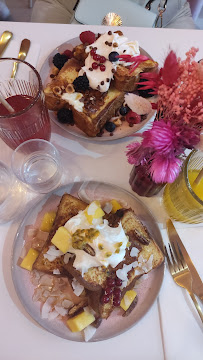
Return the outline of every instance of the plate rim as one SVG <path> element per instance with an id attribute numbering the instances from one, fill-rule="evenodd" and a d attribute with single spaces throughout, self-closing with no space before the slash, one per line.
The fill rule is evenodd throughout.
<path id="1" fill-rule="evenodd" d="M 43 206 L 51 195 L 57 195 L 56 192 L 64 190 L 69 186 L 71 186 L 71 193 L 72 187 L 76 184 L 84 184 L 85 182 L 90 183 L 95 183 L 116 188 L 118 190 L 125 193 L 129 196 L 135 199 L 144 209 L 150 216 L 154 223 L 156 228 L 156 230 L 159 234 L 159 238 L 162 243 L 157 245 L 160 247 L 164 255 L 164 243 L 162 235 L 157 223 L 151 211 L 144 202 L 138 198 L 135 194 L 133 194 L 127 190 L 118 185 L 113 184 L 108 182 L 102 182 L 95 180 L 82 180 L 84 181 L 72 182 L 68 183 L 53 190 L 34 203 L 26 214 L 21 221 L 16 232 L 13 243 L 11 253 L 11 275 L 16 294 L 21 304 L 28 314 L 36 324 L 41 326 L 43 330 L 45 330 L 54 335 L 69 341 L 85 343 L 87 342 L 83 339 L 82 340 L 74 339 L 68 339 L 55 333 L 53 330 L 43 324 L 43 319 L 40 317 L 40 321 L 36 320 L 29 310 L 27 305 L 25 302 L 23 297 L 18 289 L 14 279 L 14 274 L 15 266 L 19 266 L 16 264 L 14 264 L 14 253 L 18 238 L 25 225 L 24 224 L 31 214 L 34 209 L 41 204 Z M 158 289 L 148 308 L 141 317 L 125 329 L 120 331 L 114 335 L 105 338 L 97 339 L 90 339 L 87 343 L 99 342 L 102 341 L 109 340 L 116 337 L 133 328 L 147 313 L 151 308 L 155 302 L 160 292 L 162 286 L 165 273 L 166 264 L 164 256 L 164 260 L 158 269 L 162 270 L 161 271 L 161 279 L 159 283 Z M 153 240 L 157 243 L 155 239 Z"/>

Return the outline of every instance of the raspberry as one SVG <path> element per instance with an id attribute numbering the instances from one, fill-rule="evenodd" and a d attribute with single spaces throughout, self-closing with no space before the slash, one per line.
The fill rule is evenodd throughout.
<path id="1" fill-rule="evenodd" d="M 137 124 L 141 122 L 141 116 L 134 112 L 130 110 L 127 114 L 126 117 L 126 121 L 130 124 Z"/>
<path id="2" fill-rule="evenodd" d="M 63 54 L 58 53 L 54 55 L 53 59 L 53 63 L 59 70 L 63 67 L 66 62 L 67 62 L 68 58 L 67 56 Z"/>
<path id="3" fill-rule="evenodd" d="M 82 92 L 88 89 L 89 87 L 89 81 L 86 75 L 85 75 L 77 77 L 73 82 L 73 85 L 76 92 Z"/>
<path id="4" fill-rule="evenodd" d="M 71 110 L 65 108 L 61 108 L 57 113 L 57 118 L 60 123 L 67 124 L 72 124 L 74 123 L 73 119 L 73 115 Z"/>
<path id="5" fill-rule="evenodd" d="M 72 51 L 67 49 L 67 50 L 64 51 L 62 55 L 66 55 L 68 59 L 69 59 L 73 57 L 73 55 Z"/>
<path id="6" fill-rule="evenodd" d="M 95 42 L 96 38 L 95 34 L 91 31 L 85 31 L 80 34 L 80 39 L 83 44 L 91 44 Z"/>

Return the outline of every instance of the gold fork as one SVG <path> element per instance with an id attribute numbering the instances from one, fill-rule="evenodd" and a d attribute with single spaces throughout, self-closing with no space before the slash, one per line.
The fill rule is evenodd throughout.
<path id="1" fill-rule="evenodd" d="M 197 310 L 202 322 L 203 322 L 203 313 L 200 306 L 197 301 L 193 292 L 192 291 L 192 279 L 191 274 L 182 254 L 181 250 L 177 243 L 173 242 L 175 243 L 168 244 L 170 252 L 171 257 L 171 261 L 167 250 L 165 246 L 165 252 L 170 272 L 176 284 L 186 289 L 188 292 Z"/>

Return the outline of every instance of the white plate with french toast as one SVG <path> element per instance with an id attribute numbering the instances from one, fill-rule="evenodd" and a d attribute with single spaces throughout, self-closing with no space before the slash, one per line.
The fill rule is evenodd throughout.
<path id="1" fill-rule="evenodd" d="M 92 181 L 67 184 L 49 194 L 27 213 L 17 232 L 14 243 L 12 257 L 12 278 L 18 296 L 25 309 L 38 324 L 48 331 L 60 337 L 74 341 L 100 341 L 119 335 L 133 326 L 145 315 L 155 300 L 160 290 L 164 274 L 164 249 L 161 235 L 158 227 L 151 213 L 141 201 L 125 190 L 111 184 Z M 122 242 L 116 242 L 115 254 L 109 254 L 108 243 L 104 242 L 99 238 L 98 249 L 94 248 L 95 240 L 90 239 L 86 249 L 81 247 L 81 238 L 77 238 L 78 231 L 87 232 L 95 237 L 102 235 L 100 217 L 103 216 L 105 225 L 110 227 L 110 237 L 112 230 L 118 231 L 119 226 L 123 226 Z M 58 235 L 60 231 L 69 232 L 67 224 L 72 227 L 75 219 L 85 215 L 92 222 L 90 226 L 84 226 L 86 230 L 77 230 L 72 237 L 72 246 L 65 250 L 58 245 Z M 113 288 L 109 299 L 103 301 L 109 286 Z M 100 259 L 100 265 L 87 265 L 90 258 L 95 263 Z M 83 253 L 84 259 L 80 257 L 78 265 L 72 260 L 77 261 L 78 252 Z M 122 271 L 127 265 L 131 270 L 124 275 Z M 140 260 L 142 256 L 143 267 L 141 271 Z M 101 259 L 101 252 L 105 251 L 105 256 Z M 77 246 L 73 245 L 73 239 L 76 239 Z M 122 294 L 122 300 L 117 298 Z M 124 250 L 125 257 L 121 258 Z M 46 214 L 51 214 L 52 219 Z M 125 237 L 127 242 L 124 247 Z M 98 228 L 101 232 L 98 236 Z M 53 216 L 56 212 L 55 221 Z M 118 239 L 118 232 L 115 239 Z"/>
<path id="2" fill-rule="evenodd" d="M 81 138 L 99 142 L 110 141 L 127 137 L 137 132 L 142 129 L 155 118 L 156 112 L 151 105 L 147 112 L 143 111 L 137 116 L 130 116 L 132 110 L 126 115 L 126 108 L 125 96 L 128 92 L 133 93 L 144 101 L 153 104 L 156 102 L 156 96 L 145 96 L 147 90 L 143 91 L 137 91 L 132 83 L 132 79 L 137 82 L 141 81 L 139 75 L 142 72 L 156 71 L 158 65 L 150 56 L 146 51 L 139 47 L 139 54 L 146 60 L 141 62 L 132 75 L 127 72 L 123 78 L 123 68 L 129 72 L 129 69 L 121 65 L 117 66 L 116 71 L 112 80 L 107 79 L 110 84 L 109 89 L 104 92 L 100 91 L 103 85 L 98 85 L 97 88 L 91 89 L 96 84 L 91 80 L 88 82 L 89 86 L 88 90 L 83 91 L 83 97 L 78 100 L 78 96 L 81 95 L 73 84 L 76 77 L 81 77 L 81 70 L 85 74 L 83 77 L 98 71 L 98 62 L 92 66 L 97 68 L 90 71 L 84 71 L 84 51 L 84 47 L 81 52 L 81 42 L 79 37 L 70 40 L 60 45 L 50 53 L 43 65 L 40 72 L 44 89 L 46 102 L 49 110 L 49 114 L 52 121 L 66 132 Z M 75 54 L 62 66 L 64 54 L 70 53 Z M 99 72 L 98 78 L 99 84 L 106 83 Z M 67 108 L 72 111 L 71 118 L 67 112 Z M 107 68 L 107 58 L 105 63 L 99 64 Z M 77 107 L 84 103 L 83 109 Z M 73 99 L 73 90 L 77 96 Z M 55 65 L 56 63 L 60 70 Z"/>

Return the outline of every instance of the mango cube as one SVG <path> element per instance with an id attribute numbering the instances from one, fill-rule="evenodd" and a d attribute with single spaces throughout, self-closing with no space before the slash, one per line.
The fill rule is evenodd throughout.
<path id="1" fill-rule="evenodd" d="M 40 230 L 46 232 L 50 232 L 52 226 L 55 219 L 56 213 L 52 211 L 53 212 L 49 212 L 45 213 L 44 217 L 43 218 L 41 223 Z"/>
<path id="2" fill-rule="evenodd" d="M 121 301 L 120 305 L 123 309 L 125 311 L 128 309 L 137 295 L 137 294 L 134 290 L 131 290 L 127 291 Z"/>
<path id="3" fill-rule="evenodd" d="M 35 250 L 36 249 L 30 248 L 27 254 L 22 261 L 20 265 L 21 267 L 30 271 L 32 270 L 32 267 L 34 263 L 37 258 L 39 253 Z"/>
<path id="4" fill-rule="evenodd" d="M 98 219 L 104 216 L 105 214 L 101 207 L 101 206 L 99 201 L 93 201 L 86 209 L 84 213 L 89 223 L 92 224 L 93 219 Z"/>
<path id="5" fill-rule="evenodd" d="M 89 313 L 90 312 L 83 311 L 83 312 L 67 320 L 67 324 L 69 328 L 72 332 L 77 332 L 81 331 L 93 322 L 94 322 L 95 318 L 93 314 Z"/>
<path id="6" fill-rule="evenodd" d="M 115 213 L 117 213 L 115 212 L 123 207 L 121 205 L 117 200 L 113 199 L 110 201 L 112 205 L 112 211 L 110 212 Z"/>
<path id="7" fill-rule="evenodd" d="M 57 229 L 57 230 L 51 241 L 55 246 L 65 254 L 67 252 L 71 245 L 71 235 L 69 232 L 65 227 L 62 226 Z"/>

